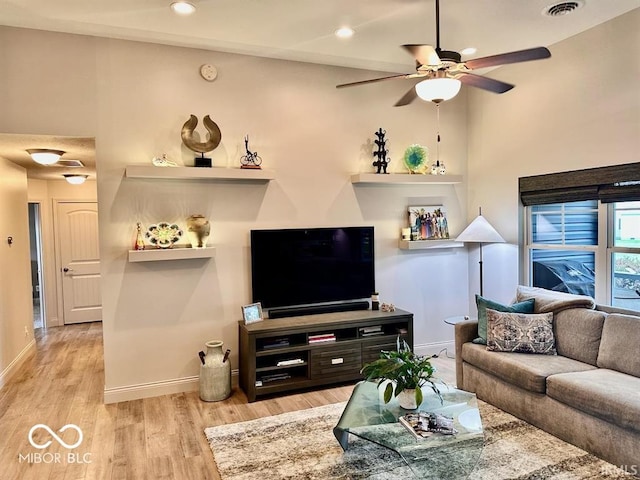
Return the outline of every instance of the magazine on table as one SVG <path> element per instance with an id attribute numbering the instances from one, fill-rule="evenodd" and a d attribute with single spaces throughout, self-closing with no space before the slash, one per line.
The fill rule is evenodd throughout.
<path id="1" fill-rule="evenodd" d="M 447 435 L 454 435 L 459 432 L 454 428 L 453 419 L 437 413 L 425 412 L 420 411 L 408 413 L 403 416 L 399 417 L 399 422 L 411 433 L 418 439 L 422 439 L 427 438 L 436 433 Z"/>

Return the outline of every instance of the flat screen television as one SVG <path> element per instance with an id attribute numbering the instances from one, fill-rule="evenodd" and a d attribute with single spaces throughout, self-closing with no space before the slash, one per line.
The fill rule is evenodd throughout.
<path id="1" fill-rule="evenodd" d="M 374 249 L 374 228 L 370 226 L 361 227 L 310 228 L 267 230 L 251 230 L 251 254 L 252 296 L 254 302 L 260 302 L 264 308 L 282 307 L 344 301 L 368 298 L 375 290 Z"/>

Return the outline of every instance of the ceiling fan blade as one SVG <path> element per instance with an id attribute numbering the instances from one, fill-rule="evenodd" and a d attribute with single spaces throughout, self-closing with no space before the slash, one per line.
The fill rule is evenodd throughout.
<path id="1" fill-rule="evenodd" d="M 416 60 L 416 61 L 422 65 L 438 65 L 442 63 L 437 53 L 433 46 L 429 45 L 410 44 L 406 44 L 401 46 L 406 49 Z"/>
<path id="2" fill-rule="evenodd" d="M 405 74 L 395 75 L 391 76 L 372 79 L 343 84 L 337 85 L 336 88 L 341 88 L 362 85 L 387 80 L 395 79 L 400 78 L 409 78 L 409 75 Z"/>
<path id="3" fill-rule="evenodd" d="M 464 84 L 472 86 L 500 94 L 508 91 L 515 87 L 514 85 L 490 78 L 472 74 L 470 73 L 464 73 L 455 76 Z"/>
<path id="4" fill-rule="evenodd" d="M 395 107 L 408 105 L 409 104 L 414 100 L 417 98 L 417 94 L 415 90 L 415 86 L 411 88 L 411 89 L 407 91 L 403 97 L 394 104 Z"/>
<path id="5" fill-rule="evenodd" d="M 537 47 L 534 48 L 506 53 L 469 60 L 464 62 L 469 69 L 476 69 L 496 66 L 548 58 L 552 55 L 546 47 Z"/>

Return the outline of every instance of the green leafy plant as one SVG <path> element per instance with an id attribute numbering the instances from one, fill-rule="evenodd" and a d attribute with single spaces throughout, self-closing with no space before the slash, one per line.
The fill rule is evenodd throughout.
<path id="1" fill-rule="evenodd" d="M 422 386 L 429 385 L 442 404 L 443 399 L 433 376 L 436 368 L 431 365 L 430 358 L 414 354 L 406 342 L 397 338 L 397 351 L 382 351 L 379 359 L 367 364 L 362 368 L 361 372 L 368 381 L 378 381 L 378 388 L 387 381 L 392 381 L 386 384 L 383 397 L 386 404 L 395 396 L 399 395 L 404 390 L 415 389 L 416 404 L 420 405 L 423 400 Z"/>

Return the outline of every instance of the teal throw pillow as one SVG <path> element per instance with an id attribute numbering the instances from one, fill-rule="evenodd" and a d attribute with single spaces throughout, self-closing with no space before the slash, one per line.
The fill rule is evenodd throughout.
<path id="1" fill-rule="evenodd" d="M 482 344 L 487 345 L 487 308 L 500 312 L 511 313 L 520 313 L 529 314 L 534 313 L 534 307 L 535 299 L 530 299 L 510 305 L 504 305 L 494 301 L 487 299 L 476 294 L 476 302 L 478 314 L 478 338 L 474 339 L 472 343 Z"/>

